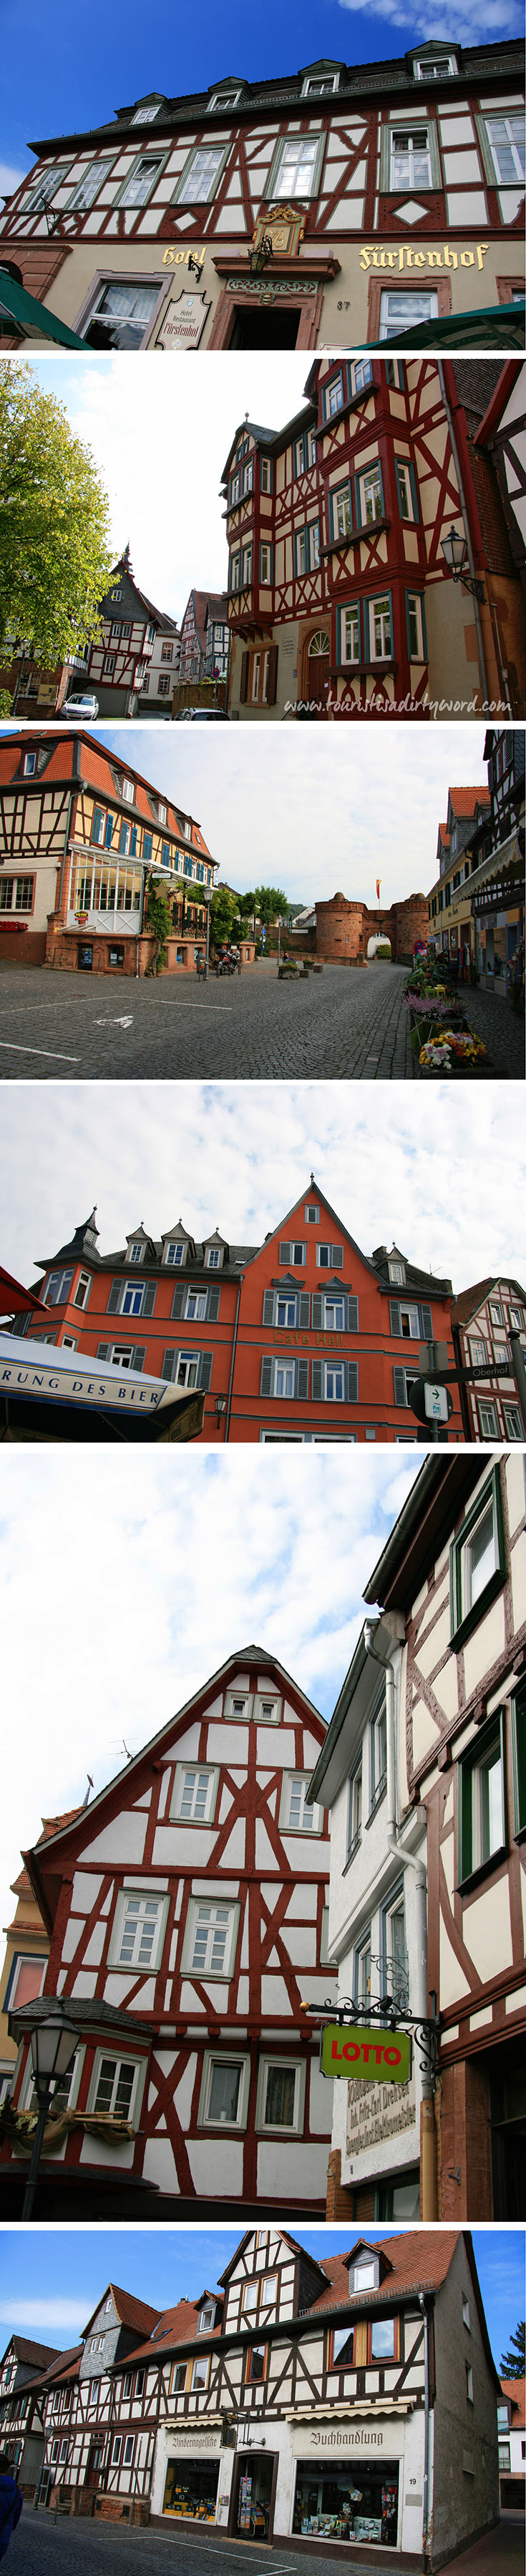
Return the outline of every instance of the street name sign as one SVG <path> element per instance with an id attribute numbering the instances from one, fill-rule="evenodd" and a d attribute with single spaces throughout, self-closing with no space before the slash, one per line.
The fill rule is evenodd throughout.
<path id="1" fill-rule="evenodd" d="M 331 2078 L 341 2077 L 402 2084 L 407 2082 L 411 2074 L 412 2046 L 410 2034 L 402 2030 L 393 2032 L 389 2028 L 328 2025 L 324 2028 L 322 2044 L 322 2072 Z"/>

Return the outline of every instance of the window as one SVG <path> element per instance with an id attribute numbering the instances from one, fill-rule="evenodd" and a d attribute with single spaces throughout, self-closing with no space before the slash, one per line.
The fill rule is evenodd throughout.
<path id="1" fill-rule="evenodd" d="M 280 1820 L 281 1827 L 293 1832 L 304 1833 L 316 1833 L 322 1831 L 323 1819 L 323 1809 L 308 1802 L 308 1779 L 306 1775 L 287 1774 L 283 1783 Z"/>
<path id="2" fill-rule="evenodd" d="M 421 661 L 426 659 L 427 647 L 425 627 L 425 614 L 423 598 L 418 594 L 406 593 L 406 617 L 409 659 Z"/>
<path id="3" fill-rule="evenodd" d="M 250 1719 L 252 1714 L 252 1695 L 237 1689 L 232 1689 L 225 1694 L 225 1715 L 241 1721 Z"/>
<path id="4" fill-rule="evenodd" d="M 470 2364 L 466 2361 L 465 2365 L 466 2383 L 466 2398 L 469 2403 L 473 2404 L 474 2400 L 473 2377 L 473 2372 Z"/>
<path id="5" fill-rule="evenodd" d="M 208 147 L 196 147 L 191 154 L 178 187 L 175 192 L 173 202 L 182 204 L 208 203 L 214 193 L 227 156 L 228 147 L 219 144 Z"/>
<path id="6" fill-rule="evenodd" d="M 199 2116 L 200 2125 L 209 2125 L 215 2127 L 238 2129 L 245 2126 L 248 2095 L 249 2062 L 247 2058 L 218 2056 L 210 2054 L 205 2061 Z"/>
<path id="7" fill-rule="evenodd" d="M 305 1242 L 295 1241 L 295 1242 L 279 1244 L 279 1261 L 281 1267 L 305 1266 L 307 1248 Z"/>
<path id="8" fill-rule="evenodd" d="M 361 525 L 383 519 L 384 507 L 381 469 L 379 462 L 371 466 L 358 477 L 358 485 L 361 507 Z"/>
<path id="9" fill-rule="evenodd" d="M 406 332 L 437 318 L 438 314 L 438 294 L 436 290 L 407 291 L 404 287 L 401 291 L 391 290 L 381 291 L 379 341 L 388 341 Z"/>
<path id="10" fill-rule="evenodd" d="M 212 1821 L 215 1804 L 218 1776 L 217 1769 L 196 1765 L 189 1767 L 181 1765 L 177 1768 L 172 1816 L 188 1823 L 206 1824 Z"/>
<path id="11" fill-rule="evenodd" d="M 350 1859 L 360 1844 L 362 1824 L 362 1796 L 363 1780 L 362 1763 L 361 1759 L 350 1779 L 349 1786 L 348 1852 L 346 1856 Z"/>
<path id="12" fill-rule="evenodd" d="M 180 2393 L 184 2391 L 186 2386 L 186 2382 L 187 2366 L 186 2362 L 182 2362 L 173 2364 L 170 2386 L 170 2393 Z"/>
<path id="13" fill-rule="evenodd" d="M 81 335 L 88 345 L 118 349 L 137 349 L 145 344 L 159 298 L 159 285 L 124 280 L 120 277 L 100 281 L 90 302 L 89 311 L 81 328 Z"/>
<path id="14" fill-rule="evenodd" d="M 308 136 L 291 135 L 281 140 L 278 145 L 268 182 L 268 197 L 281 196 L 287 200 L 297 198 L 311 198 L 316 192 L 323 150 L 323 137 L 319 132 Z"/>
<path id="15" fill-rule="evenodd" d="M 272 581 L 272 548 L 270 544 L 261 542 L 260 547 L 260 562 L 259 577 L 261 585 L 270 585 Z"/>
<path id="16" fill-rule="evenodd" d="M 409 188 L 431 188 L 432 182 L 429 131 L 427 126 L 418 126 L 411 129 L 391 128 L 391 163 L 390 186 L 393 191 Z"/>
<path id="17" fill-rule="evenodd" d="M 370 1812 L 372 1813 L 386 1792 L 387 1782 L 387 1713 L 385 1689 L 382 1687 L 380 1699 L 371 1719 L 370 1736 L 371 1762 L 371 1793 Z"/>
<path id="18" fill-rule="evenodd" d="M 393 1374 L 394 1401 L 396 1406 L 410 1407 L 412 1392 L 415 1384 L 419 1382 L 418 1376 L 415 1372 L 399 1367 L 394 1367 Z"/>
<path id="19" fill-rule="evenodd" d="M 334 2329 L 329 2335 L 329 2366 L 352 2366 L 354 2354 L 354 2325 L 349 2328 L 344 2326 Z M 330 2349 L 332 2341 L 332 2354 Z"/>
<path id="20" fill-rule="evenodd" d="M 183 1265 L 186 1253 L 186 1245 L 180 1241 L 175 1242 L 170 1242 L 165 1246 L 164 1259 L 167 1266 L 174 1266 L 179 1267 Z"/>
<path id="21" fill-rule="evenodd" d="M 33 776 L 36 770 L 37 764 L 37 753 L 32 751 L 25 754 L 23 767 L 25 776 Z"/>
<path id="22" fill-rule="evenodd" d="M 256 2114 L 256 2125 L 259 2129 L 266 2130 L 298 2132 L 303 2126 L 305 2087 L 305 2064 L 279 2058 L 262 2060 L 260 2068 Z"/>
<path id="23" fill-rule="evenodd" d="M 524 1431 L 522 1420 L 518 1406 L 504 1402 L 503 1408 L 506 1437 L 511 1440 L 523 1441 Z"/>
<path id="24" fill-rule="evenodd" d="M 499 1435 L 496 1407 L 494 1403 L 486 1400 L 479 1399 L 478 1406 L 480 1430 L 482 1437 L 489 1439 L 497 1439 Z"/>
<path id="25" fill-rule="evenodd" d="M 518 1307 L 509 1305 L 507 1315 L 507 1319 L 509 1330 L 521 1333 L 523 1321 L 522 1310 Z"/>
<path id="26" fill-rule="evenodd" d="M 88 209 L 93 204 L 103 180 L 109 176 L 112 162 L 107 157 L 91 161 L 84 175 L 78 182 L 68 200 L 67 212 Z"/>
<path id="27" fill-rule="evenodd" d="M 16 913 L 31 912 L 33 904 L 34 877 L 23 878 L 8 878 L 0 880 L 0 910 L 10 911 L 14 908 Z"/>
<path id="28" fill-rule="evenodd" d="M 371 1937 L 369 1929 L 356 1947 L 354 1957 L 354 2000 L 356 2005 L 368 2011 L 370 2006 L 371 1986 Z M 361 2279 L 359 2287 L 370 2286 L 367 2282 Z"/>
<path id="29" fill-rule="evenodd" d="M 88 1299 L 90 1286 L 90 1274 L 86 1271 L 81 1271 L 79 1277 L 75 1291 L 73 1302 L 75 1307 L 83 1309 L 86 1307 Z"/>
<path id="30" fill-rule="evenodd" d="M 149 1893 L 128 1893 L 124 1891 L 118 1896 L 112 1945 L 112 1965 L 132 1970 L 148 1970 L 158 1963 L 161 1930 L 165 1928 L 166 1900 L 163 1896 Z"/>
<path id="31" fill-rule="evenodd" d="M 369 602 L 369 639 L 371 660 L 383 661 L 392 660 L 391 607 L 390 596 Z"/>
<path id="32" fill-rule="evenodd" d="M 343 1268 L 343 1247 L 332 1244 L 319 1243 L 316 1247 L 316 1266 L 333 1270 L 337 1268 Z"/>
<path id="33" fill-rule="evenodd" d="M 312 1223 L 319 1224 L 320 1218 L 320 1211 L 319 1206 L 311 1203 L 306 1203 L 304 1209 L 304 1215 L 306 1223 Z"/>
<path id="34" fill-rule="evenodd" d="M 508 185 L 518 181 L 524 181 L 526 170 L 524 114 L 515 113 L 486 117 L 485 126 L 489 148 L 490 176 L 494 177 L 499 185 Z"/>
<path id="35" fill-rule="evenodd" d="M 459 1810 L 458 1833 L 459 1886 L 464 1885 L 502 1856 L 506 1848 L 505 1813 L 505 1769 L 503 1715 L 501 1710 L 479 1733 L 458 1763 L 458 1802 Z"/>
<path id="36" fill-rule="evenodd" d="M 139 2063 L 128 2057 L 118 2058 L 98 2052 L 89 2097 L 89 2110 L 94 2113 L 101 2113 L 113 2118 L 120 2118 L 132 2122 L 132 2112 L 137 2108 L 138 2081 L 140 2072 Z"/>
<path id="37" fill-rule="evenodd" d="M 262 1360 L 261 1367 L 260 1392 L 262 1396 L 282 1401 L 307 1401 L 309 1389 L 309 1358 L 286 1357 L 266 1355 Z"/>
<path id="38" fill-rule="evenodd" d="M 328 385 L 323 388 L 323 396 L 324 418 L 329 419 L 335 417 L 343 405 L 344 397 L 342 371 L 330 379 Z"/>
<path id="39" fill-rule="evenodd" d="M 147 202 L 152 192 L 157 178 L 162 174 L 166 155 L 160 152 L 155 155 L 149 153 L 140 157 L 120 188 L 115 202 L 119 205 L 138 208 Z"/>
<path id="40" fill-rule="evenodd" d="M 369 358 L 353 362 L 351 369 L 351 380 L 353 393 L 357 394 L 371 386 L 374 381 L 372 362 Z"/>
<path id="41" fill-rule="evenodd" d="M 192 2390 L 207 2389 L 210 2365 L 210 2357 L 203 2354 L 196 2357 L 193 2363 L 191 2384 Z"/>
<path id="42" fill-rule="evenodd" d="M 124 1371 L 142 1372 L 146 1355 L 145 1348 L 129 1345 L 116 1345 L 98 1344 L 97 1357 L 101 1361 L 105 1361 Z"/>
<path id="43" fill-rule="evenodd" d="M 470 1339 L 469 1346 L 469 1358 L 471 1366 L 486 1366 L 488 1362 L 488 1355 L 485 1342 L 481 1339 Z"/>
<path id="44" fill-rule="evenodd" d="M 352 532 L 352 516 L 350 486 L 346 483 L 335 490 L 332 496 L 333 530 L 335 535 L 342 538 Z"/>
<path id="45" fill-rule="evenodd" d="M 61 1272 L 54 1272 L 50 1274 L 45 1289 L 43 1302 L 46 1306 L 64 1304 L 69 1300 L 74 1273 L 72 1269 Z"/>
<path id="46" fill-rule="evenodd" d="M 394 2316 L 373 2318 L 371 2325 L 371 2359 L 395 2359 L 396 2322 Z"/>
<path id="47" fill-rule="evenodd" d="M 463 2323 L 467 2330 L 470 2331 L 470 2311 L 468 2298 L 463 2293 L 462 2298 L 462 2315 Z"/>
<path id="48" fill-rule="evenodd" d="M 400 2011 L 409 2008 L 408 1963 L 406 1947 L 405 1925 L 404 1890 L 402 1883 L 388 1904 L 381 1909 L 381 1936 L 382 1982 Z"/>
<path id="49" fill-rule="evenodd" d="M 254 1712 L 256 1719 L 265 1724 L 278 1724 L 280 1719 L 282 1706 L 281 1698 L 269 1696 L 270 1694 L 262 1693 L 256 1697 Z"/>
<path id="50" fill-rule="evenodd" d="M 210 2302 L 201 2309 L 198 2322 L 198 2331 L 204 2333 L 213 2329 L 215 2314 L 215 2303 Z"/>
<path id="51" fill-rule="evenodd" d="M 212 1354 L 192 1351 L 167 1349 L 164 1354 L 161 1374 L 164 1379 L 179 1388 L 191 1391 L 200 1386 L 208 1390 L 210 1384 L 212 1361 Z"/>
<path id="52" fill-rule="evenodd" d="M 405 1281 L 405 1265 L 398 1259 L 390 1259 L 388 1264 L 389 1274 L 389 1279 L 392 1284 L 402 1285 Z"/>
<path id="53" fill-rule="evenodd" d="M 358 664 L 360 660 L 360 613 L 358 603 L 340 611 L 340 656 L 342 663 L 353 664 Z"/>
<path id="54" fill-rule="evenodd" d="M 505 1581 L 505 1556 L 499 1478 L 496 1469 L 489 1482 L 465 1519 L 458 1537 L 453 1541 L 450 1557 L 451 1637 L 457 1647 L 470 1633 Z"/>
<path id="55" fill-rule="evenodd" d="M 413 57 L 413 78 L 425 81 L 429 79 L 436 80 L 442 80 L 457 73 L 457 56 L 439 52 L 435 57 L 427 53 L 421 57 Z"/>
<path id="56" fill-rule="evenodd" d="M 395 458 L 395 471 L 398 495 L 400 517 L 403 521 L 412 522 L 416 515 L 410 465 L 402 460 Z"/>
<path id="57" fill-rule="evenodd" d="M 207 1248 L 205 1258 L 205 1265 L 211 1269 L 217 1269 L 221 1267 L 223 1256 L 223 1250 L 221 1246 L 216 1246 L 212 1245 Z"/>
<path id="58" fill-rule="evenodd" d="M 240 1905 L 226 1902 L 218 1898 L 207 1901 L 195 1898 L 190 1903 L 183 1949 L 185 1968 L 194 1976 L 227 1980 L 233 1969 Z"/>
<path id="59" fill-rule="evenodd" d="M 501 1303 L 493 1300 L 490 1304 L 490 1315 L 492 1323 L 497 1326 L 502 1326 L 504 1320 L 503 1313 L 503 1309 Z"/>
<path id="60" fill-rule="evenodd" d="M 45 207 L 64 183 L 68 175 L 68 164 L 62 164 L 50 169 L 43 169 L 33 177 L 28 191 L 22 202 L 21 211 L 25 214 L 30 211 L 34 213 Z"/>

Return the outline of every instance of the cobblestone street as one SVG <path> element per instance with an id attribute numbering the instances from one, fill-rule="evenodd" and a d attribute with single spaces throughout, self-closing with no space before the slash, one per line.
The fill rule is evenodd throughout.
<path id="1" fill-rule="evenodd" d="M 140 2576 L 215 2576 L 260 2576 L 309 2576 L 328 2576 L 334 2566 L 359 2564 L 360 2576 L 375 2576 L 375 2570 L 361 2548 L 349 2553 L 332 2547 L 326 2558 L 319 2550 L 293 2551 L 277 2542 L 269 2546 L 226 2539 L 210 2526 L 201 2531 L 173 2526 L 161 2531 L 117 2529 L 93 2521 L 62 2516 L 55 2523 L 53 2513 L 25 2506 L 9 2550 L 10 2576 L 130 2576 L 134 2568 Z M 524 2562 L 524 2517 L 508 2514 L 495 2531 L 447 2563 L 457 2576 L 512 2576 Z M 401 2571 L 410 2564 L 403 2552 L 398 2562 Z"/>

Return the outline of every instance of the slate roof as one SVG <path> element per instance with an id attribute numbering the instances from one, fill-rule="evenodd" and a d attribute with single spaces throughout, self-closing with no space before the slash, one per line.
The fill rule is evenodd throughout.
<path id="1" fill-rule="evenodd" d="M 154 118 L 145 125 L 144 132 L 148 139 L 164 128 L 194 121 L 210 111 L 209 100 L 229 86 L 229 74 L 203 91 L 172 98 L 151 92 L 119 109 L 113 117 L 92 129 L 83 127 L 76 133 L 32 140 L 29 148 L 38 154 L 85 140 L 113 139 L 132 127 L 137 107 L 145 103 L 147 97 L 160 99 Z M 415 90 L 412 57 L 427 50 L 416 41 L 404 55 L 354 67 L 334 62 L 329 68 L 341 71 L 340 87 L 333 103 L 337 114 L 341 100 L 356 102 L 357 98 L 382 92 Z M 465 47 L 454 45 L 459 71 L 448 76 L 447 90 L 452 96 L 469 79 L 516 77 L 518 62 L 522 68 L 523 48 L 520 38 L 503 43 Z M 216 111 L 223 124 L 229 113 L 238 121 L 242 115 L 277 106 L 291 107 L 302 104 L 302 84 L 306 73 L 326 68 L 324 64 L 305 65 L 295 74 L 250 84 L 241 77 L 235 85 L 242 93 L 235 103 Z M 142 130 L 140 123 L 133 131 L 138 142 Z"/>

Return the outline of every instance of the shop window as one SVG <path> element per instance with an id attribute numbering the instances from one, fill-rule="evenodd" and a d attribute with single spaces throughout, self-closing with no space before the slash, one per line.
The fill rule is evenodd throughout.
<path id="1" fill-rule="evenodd" d="M 78 317 L 76 326 L 87 345 L 117 349 L 138 349 L 147 343 L 156 309 L 162 292 L 157 284 L 120 277 L 100 280 L 91 295 L 83 316 Z"/>
<path id="2" fill-rule="evenodd" d="M 450 1550 L 450 1583 L 451 1639 L 457 1649 L 471 1633 L 504 1584 L 506 1573 L 504 1537 L 499 1477 L 495 1468 L 490 1480 L 471 1508 Z"/>
<path id="3" fill-rule="evenodd" d="M 219 2457 L 207 2463 L 196 2460 L 175 2458 L 168 2463 L 163 2503 L 163 2514 L 172 2514 L 177 2517 L 192 2518 L 201 2524 L 205 2521 L 213 2523 L 215 2519 L 220 2464 Z"/>
<path id="4" fill-rule="evenodd" d="M 381 2463 L 368 2462 L 358 2450 L 353 2458 L 351 2446 L 344 2466 L 332 2461 L 298 2462 L 292 2532 L 321 2541 L 347 2540 L 356 2543 L 396 2546 L 398 2521 L 399 2462 L 387 2460 Z"/>
<path id="5" fill-rule="evenodd" d="M 505 1795 L 505 1760 L 503 1714 L 501 1709 L 478 1734 L 458 1761 L 458 1864 L 459 1886 L 464 1887 L 503 1857 L 506 1850 Z"/>

